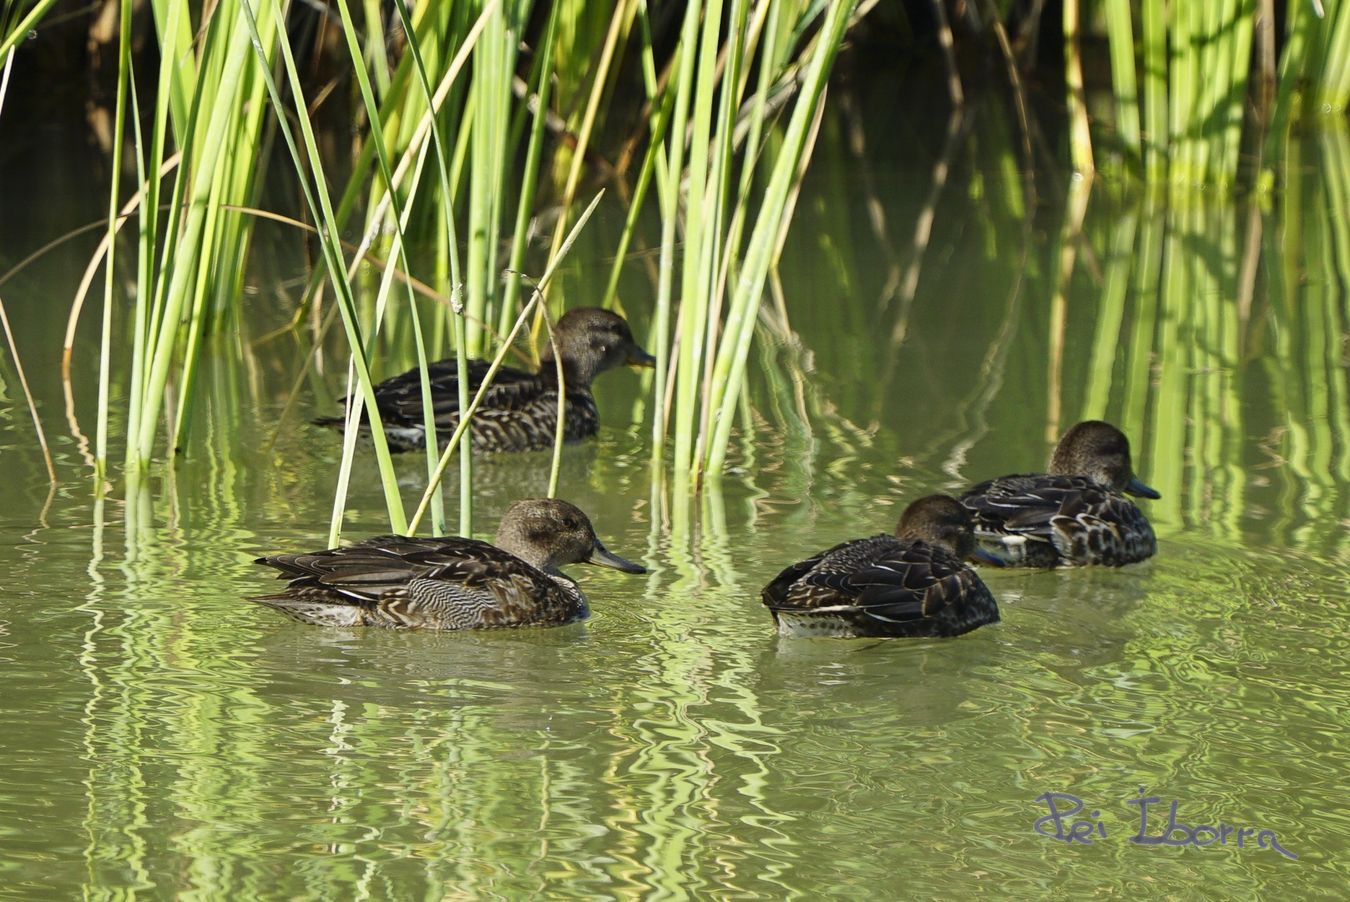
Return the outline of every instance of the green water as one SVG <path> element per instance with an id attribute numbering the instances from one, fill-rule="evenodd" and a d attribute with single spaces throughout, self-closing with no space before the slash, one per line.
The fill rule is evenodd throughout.
<path id="1" fill-rule="evenodd" d="M 251 558 L 266 551 L 320 547 L 327 528 L 339 448 L 304 420 L 331 410 L 344 363 L 333 342 L 290 409 L 286 399 L 308 349 L 305 339 L 250 343 L 287 312 L 275 279 L 303 276 L 297 264 L 263 263 L 246 306 L 263 324 L 233 331 L 207 361 L 186 457 L 154 473 L 146 496 L 94 504 L 85 453 L 94 429 L 96 315 L 82 325 L 68 418 L 57 363 L 67 303 L 89 248 L 62 250 L 3 287 L 58 468 L 52 497 L 11 363 L 0 364 L 0 674 L 0 894 L 17 897 L 384 898 L 583 896 L 1034 898 L 1121 894 L 1137 897 L 1343 898 L 1350 833 L 1344 624 L 1350 544 L 1349 157 L 1332 134 L 1283 173 L 1288 191 L 1249 207 L 1202 200 L 1170 204 L 1096 187 L 1075 227 L 1076 182 L 1041 175 L 1034 216 L 1017 180 L 960 152 L 945 187 L 929 193 L 936 144 L 886 167 L 823 152 L 802 200 L 781 273 L 791 332 L 764 331 L 751 357 L 749 403 L 730 475 L 694 499 L 652 480 L 649 407 L 636 374 L 606 375 L 598 390 L 604 428 L 598 441 L 566 449 L 561 494 L 587 510 L 608 547 L 651 568 L 644 578 L 577 566 L 595 616 L 571 628 L 465 635 L 326 630 L 297 624 L 241 599 L 272 586 Z M 758 589 L 785 564 L 842 539 L 890 529 L 907 499 L 1044 462 L 1052 435 L 1088 415 L 1117 421 L 1133 439 L 1138 473 L 1165 496 L 1145 505 L 1161 539 L 1155 560 L 1115 571 L 986 573 L 1004 621 L 951 641 L 777 640 Z M 1248 843 L 1179 848 L 1134 844 L 1139 788 L 1179 804 L 1183 822 L 1270 828 L 1297 861 Z M 477 523 L 485 535 L 511 500 L 547 489 L 547 454 L 482 460 L 477 471 Z M 1049 791 L 1080 796 L 1108 831 L 1091 845 L 1057 842 L 1032 830 Z M 374 467 L 362 458 L 346 527 L 349 538 L 386 528 Z M 559 288 L 569 306 L 593 302 L 612 215 Z M 635 264 L 623 292 L 641 337 L 650 317 L 651 283 Z M 3 268 L 44 239 L 11 211 Z M 422 484 L 419 459 L 399 466 L 409 500 Z M 934 228 L 915 245 L 915 221 L 932 198 Z M 1153 810 L 1151 834 L 1166 820 L 1166 800 Z"/>

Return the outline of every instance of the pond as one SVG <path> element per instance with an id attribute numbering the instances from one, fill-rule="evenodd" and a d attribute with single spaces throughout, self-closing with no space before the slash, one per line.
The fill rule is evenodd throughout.
<path id="1" fill-rule="evenodd" d="M 200 377 L 198 423 L 176 465 L 154 469 L 146 494 L 95 502 L 87 459 L 94 430 L 98 314 L 82 322 L 67 408 L 58 360 L 67 307 L 90 247 L 64 247 L 11 281 L 2 291 L 56 463 L 52 496 L 11 360 L 0 366 L 0 663 L 0 881 L 28 898 L 132 894 L 196 898 L 509 897 L 538 893 L 635 897 L 1040 897 L 1090 894 L 1328 899 L 1344 892 L 1348 841 L 1345 617 L 1350 546 L 1350 159 L 1343 134 L 1313 136 L 1281 173 L 1282 192 L 1230 203 L 1200 194 L 1170 199 L 1040 172 L 1033 207 L 1021 177 L 977 151 L 984 125 L 963 133 L 936 185 L 943 136 L 855 159 L 831 120 L 800 203 L 781 270 L 781 304 L 767 302 L 730 473 L 691 496 L 652 473 L 648 386 L 629 370 L 599 380 L 600 438 L 565 450 L 560 493 L 589 513 L 607 547 L 650 568 L 646 577 L 573 567 L 595 614 L 581 625 L 465 635 L 311 628 L 243 600 L 274 587 L 257 554 L 322 547 L 331 510 L 339 445 L 306 420 L 335 410 L 346 360 L 331 340 L 293 398 L 310 347 L 294 337 L 257 341 L 268 326 L 242 325 L 216 344 Z M 779 640 L 758 591 L 783 566 L 838 541 L 891 529 L 908 499 L 1002 473 L 1039 470 L 1062 429 L 1089 416 L 1116 421 L 1132 439 L 1137 472 L 1163 496 L 1143 505 L 1160 538 L 1155 559 L 1120 569 L 982 572 L 1001 607 L 1003 621 L 954 640 Z M 547 491 L 548 454 L 478 459 L 475 525 L 487 537 L 510 501 Z M 305 265 L 262 226 L 246 312 L 284 322 Z M 75 184 L 50 197 L 56 209 L 6 223 L 2 271 L 54 233 L 98 214 L 97 190 Z M 579 247 L 556 301 L 593 304 L 621 211 L 611 210 Z M 1141 795 L 1155 797 L 1147 833 L 1161 834 L 1173 799 L 1179 823 L 1233 826 L 1222 842 L 1181 847 L 1135 843 Z M 375 467 L 365 454 L 356 466 L 345 537 L 388 531 Z M 652 288 L 638 255 L 621 292 L 640 338 L 650 324 Z M 1064 812 L 1080 798 L 1091 843 L 1054 840 L 1044 793 Z M 424 485 L 424 464 L 413 454 L 398 463 L 408 500 Z M 1239 829 L 1273 830 L 1282 852 Z"/>

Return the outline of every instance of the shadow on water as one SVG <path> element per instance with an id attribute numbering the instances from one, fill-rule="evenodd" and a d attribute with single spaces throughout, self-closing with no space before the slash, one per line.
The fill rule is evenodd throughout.
<path id="1" fill-rule="evenodd" d="M 304 424 L 342 394 L 332 338 L 318 340 L 320 367 L 289 397 L 316 340 L 313 332 L 257 344 L 254 324 L 217 346 L 201 372 L 197 424 L 176 465 L 154 469 L 141 496 L 93 501 L 80 443 L 68 425 L 56 359 L 70 277 L 58 266 L 14 282 L 6 292 L 61 478 L 45 520 L 46 478 L 6 364 L 0 365 L 0 568 L 7 588 L 0 619 L 6 690 L 0 710 L 0 877 L 35 894 L 96 894 L 110 887 L 194 896 L 518 895 L 566 886 L 575 895 L 811 895 L 865 890 L 888 896 L 958 896 L 994 885 L 1011 898 L 1074 890 L 1185 894 L 1201 880 L 1220 894 L 1314 897 L 1343 885 L 1332 862 L 1345 852 L 1345 682 L 1338 643 L 1350 544 L 1350 444 L 1346 287 L 1350 282 L 1350 136 L 1335 128 L 1292 148 L 1279 194 L 1239 202 L 1143 195 L 1039 172 L 1033 200 L 1005 121 L 983 115 L 903 147 L 860 148 L 847 123 L 828 120 L 752 358 L 732 470 L 697 496 L 648 467 L 651 414 L 638 376 L 616 373 L 597 384 L 602 435 L 564 455 L 561 492 L 589 512 L 607 546 L 649 566 L 645 579 L 574 567 L 595 617 L 571 628 L 467 636 L 316 630 L 241 601 L 271 585 L 251 558 L 262 551 L 319 545 L 329 517 L 338 451 L 334 436 Z M 757 593 L 783 565 L 843 539 L 891 529 L 908 499 L 1002 472 L 1039 470 L 1060 430 L 1086 416 L 1113 419 L 1133 438 L 1137 469 L 1164 497 L 1145 506 L 1161 537 L 1155 560 L 1116 571 L 986 574 L 1004 621 L 953 641 L 778 640 Z M 1141 786 L 1181 801 L 1189 816 L 1274 828 L 1300 861 L 1232 847 L 1158 850 L 1130 845 L 1128 798 Z M 488 535 L 508 503 L 547 487 L 547 454 L 477 461 L 478 530 Z M 1068 791 L 1100 805 L 1112 835 L 1091 847 L 1064 847 L 1031 832 L 1043 791 Z M 586 270 L 603 262 L 620 216 L 583 235 L 559 287 L 569 307 L 595 301 Z M 358 461 L 345 533 L 354 537 L 387 529 L 372 463 Z M 88 433 L 93 415 L 92 329 L 77 345 L 72 417 Z M 642 335 L 651 276 L 637 258 L 620 290 Z M 406 498 L 421 492 L 423 463 L 413 455 L 398 464 Z M 296 261 L 268 260 L 263 271 L 297 274 Z M 259 309 L 282 293 L 255 283 Z"/>

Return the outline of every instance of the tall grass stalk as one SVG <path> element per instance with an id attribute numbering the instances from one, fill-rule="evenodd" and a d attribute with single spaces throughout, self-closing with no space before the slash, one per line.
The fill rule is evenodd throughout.
<path id="1" fill-rule="evenodd" d="M 650 105 L 648 143 L 634 194 L 635 206 L 655 179 L 662 223 L 653 332 L 656 356 L 653 466 L 660 470 L 667 454 L 666 439 L 674 435 L 672 462 L 676 473 L 697 475 L 723 463 L 759 299 L 776 252 L 791 193 L 822 97 L 825 78 L 855 3 L 832 5 L 827 12 L 805 2 L 755 6 L 736 0 L 726 6 L 716 1 L 688 4 L 666 78 L 658 76 L 645 7 L 639 9 L 638 29 L 643 41 L 640 63 Z M 769 98 L 778 91 L 796 89 L 799 96 L 789 127 L 771 167 L 761 167 L 769 142 L 763 135 Z M 742 237 L 754 196 L 753 173 L 768 168 L 768 185 L 758 203 L 754 234 L 744 247 Z M 820 26 L 798 60 L 787 50 L 813 22 Z M 631 209 L 620 244 L 626 248 L 638 217 Z M 616 262 L 606 289 L 607 302 L 615 294 L 620 263 Z M 685 253 L 677 268 L 677 236 L 682 228 Z M 743 153 L 741 176 L 735 177 L 734 156 Z M 750 93 L 750 72 L 758 72 L 754 93 Z M 675 347 L 668 353 L 672 327 L 676 330 Z M 732 296 L 725 322 L 721 311 Z M 733 367 L 732 356 L 741 357 L 741 367 Z"/>
<path id="2" fill-rule="evenodd" d="M 745 41 L 728 52 L 712 161 L 708 161 L 698 150 L 712 113 L 696 103 L 686 209 L 686 259 L 680 335 L 680 402 L 691 406 L 696 397 L 703 407 L 700 419 L 677 409 L 675 466 L 697 478 L 706 473 L 720 473 L 724 466 L 750 344 L 769 270 L 775 264 L 782 225 L 811 140 L 829 72 L 855 3 L 832 4 L 822 12 L 814 41 L 805 52 L 796 102 L 771 168 L 748 241 L 743 248 L 730 239 L 739 234 L 735 213 L 726 201 L 731 180 L 734 128 L 745 84 L 738 75 L 750 68 L 752 56 L 759 65 L 772 64 L 764 49 L 776 54 L 781 46 L 774 39 L 760 44 L 757 29 L 744 29 L 748 10 L 744 3 L 733 4 L 731 42 Z M 708 166 L 708 180 L 697 180 L 693 174 L 700 162 Z M 763 91 L 749 107 L 752 116 L 763 111 Z M 762 152 L 762 147 L 746 146 L 743 151 L 752 160 Z M 718 313 L 724 296 L 729 295 L 724 323 Z M 695 421 L 701 425 L 696 446 L 692 431 Z M 706 373 L 701 366 L 705 353 L 710 361 Z M 747 191 L 741 190 L 739 201 L 748 204 Z M 712 78 L 714 73 L 704 69 L 699 78 Z M 695 221 L 708 232 L 694 231 Z M 804 17 L 815 10 L 800 8 Z M 710 96 L 710 87 L 699 85 Z"/>
<path id="3" fill-rule="evenodd" d="M 106 483 L 107 464 L 112 314 L 115 292 L 115 236 L 120 224 L 118 215 L 122 156 L 128 91 L 134 87 L 130 53 L 130 22 L 132 10 L 131 0 L 123 0 L 119 11 L 120 21 L 118 56 L 119 64 L 115 106 L 113 158 L 107 223 L 105 273 L 99 372 L 98 415 L 96 434 L 94 480 L 98 492 Z"/>
<path id="4" fill-rule="evenodd" d="M 1130 2 L 1107 0 L 1105 26 L 1111 55 L 1117 124 L 1122 142 L 1132 154 L 1142 152 L 1143 173 L 1149 181 L 1168 181 L 1174 185 L 1232 185 L 1243 168 L 1240 152 L 1244 126 L 1264 126 L 1267 114 L 1264 102 L 1250 105 L 1254 118 L 1247 119 L 1248 95 L 1253 73 L 1270 64 L 1261 54 L 1252 55 L 1255 22 L 1261 11 L 1271 9 L 1257 0 L 1218 0 L 1214 3 L 1170 4 L 1163 0 L 1140 0 L 1138 45 Z M 1287 44 L 1281 62 L 1280 88 L 1271 138 L 1284 134 L 1293 117 L 1300 81 L 1308 75 L 1319 31 L 1309 24 L 1310 3 L 1289 3 Z M 1074 4 L 1065 3 L 1066 40 L 1072 47 L 1071 15 Z M 1324 73 L 1323 84 L 1335 83 L 1335 72 Z M 1081 138 L 1074 136 L 1075 160 Z M 1076 94 L 1071 81 L 1070 100 Z"/>
<path id="5" fill-rule="evenodd" d="M 429 475 L 435 470 L 436 448 L 434 413 L 427 370 L 427 353 L 415 296 L 410 284 L 405 282 L 408 307 L 413 330 L 420 374 Z M 363 62 L 365 54 L 346 0 L 340 0 L 338 4 L 343 32 L 368 120 L 377 123 L 380 118 L 374 90 Z M 413 178 L 413 185 L 402 215 L 390 215 L 389 220 L 394 232 L 393 249 L 405 273 L 413 272 L 406 251 L 405 231 L 412 208 L 412 200 L 426 157 L 425 148 Z M 392 198 L 396 192 L 386 146 L 377 139 L 373 144 L 378 164 L 378 171 L 387 192 Z M 390 265 L 383 273 L 377 297 L 377 309 L 383 309 L 392 284 L 395 267 Z M 447 163 L 438 132 L 433 130 L 434 142 L 443 189 L 449 189 Z M 445 533 L 445 517 L 442 497 L 438 494 L 433 500 L 431 510 L 434 530 L 439 534 Z M 418 65 L 419 77 L 430 109 L 432 92 L 423 67 Z M 409 52 L 415 54 L 417 41 L 415 34 L 408 30 Z M 407 12 L 404 4 L 400 1 L 397 6 L 402 16 Z M 459 258 L 452 239 L 451 251 L 452 259 Z M 343 462 L 349 473 L 351 459 L 345 458 Z M 470 515 L 462 510 L 462 520 L 468 520 Z M 463 493 L 467 502 L 468 493 Z"/>
<path id="6" fill-rule="evenodd" d="M 461 283 L 460 258 L 453 211 L 454 181 L 450 171 L 451 165 L 440 131 L 433 122 L 430 132 L 436 153 L 439 192 L 438 222 L 445 231 L 445 246 L 453 301 L 459 294 Z M 483 321 L 466 321 L 465 310 L 457 304 L 452 312 L 459 410 L 468 410 L 468 361 L 474 325 Z M 428 483 L 433 485 L 439 477 L 438 440 L 424 351 L 419 347 L 419 367 L 421 375 Z M 426 64 L 416 40 L 410 15 L 404 0 L 395 1 L 405 32 L 409 37 L 408 52 L 417 73 L 426 109 L 430 112 L 436 109 Z M 464 446 L 459 456 L 460 476 L 460 507 L 459 532 L 467 536 L 472 530 L 472 444 Z M 484 7 L 481 19 L 485 29 L 480 33 L 491 50 L 475 52 L 475 70 L 481 56 L 514 53 L 514 46 L 503 48 L 493 44 L 493 40 L 511 40 L 511 35 L 501 36 L 494 27 L 501 21 L 501 4 Z M 478 136 L 486 126 L 480 114 L 466 138 L 472 140 L 476 154 L 484 147 Z M 479 87 L 480 78 L 476 77 L 472 89 L 476 107 L 480 112 L 489 105 L 482 98 L 488 87 Z M 473 266 L 477 234 L 471 214 L 469 252 L 471 273 L 477 273 Z M 500 171 L 505 158 L 500 146 L 502 139 L 500 131 L 495 137 L 497 142 L 496 171 Z M 433 513 L 442 502 L 437 492 L 430 500 Z M 475 155 L 475 173 L 483 162 Z M 496 284 L 491 278 L 485 280 L 489 286 Z M 469 288 L 472 306 L 473 289 Z"/>
<path id="7" fill-rule="evenodd" d="M 57 0 L 38 0 L 23 18 L 16 21 L 12 26 L 0 30 L 0 58 L 7 58 L 11 52 L 16 48 L 19 42 L 25 39 L 47 14 L 55 4 Z"/>
<path id="8" fill-rule="evenodd" d="M 666 164 L 658 180 L 662 220 L 655 326 L 657 366 L 654 387 L 653 465 L 659 467 L 663 462 L 668 425 L 670 386 L 673 368 L 669 351 L 673 310 L 676 234 L 679 217 L 679 192 L 684 170 L 685 140 L 689 114 L 688 99 L 692 90 L 699 10 L 695 2 L 686 7 L 678 52 L 675 77 L 667 89 L 673 110 L 670 129 L 671 143 L 668 153 L 664 154 Z M 649 144 L 648 155 L 655 160 L 660 152 L 658 140 Z"/>
<path id="9" fill-rule="evenodd" d="M 473 121 L 469 135 L 470 167 L 466 280 L 467 354 L 480 356 L 485 348 L 485 323 L 490 322 L 499 284 L 497 259 L 501 217 L 512 163 L 508 145 L 512 83 L 520 37 L 529 4 L 520 0 L 504 0 L 494 8 L 473 59 Z"/>
<path id="10" fill-rule="evenodd" d="M 1105 0 L 1105 11 L 1108 22 L 1107 29 L 1112 38 L 1109 44 L 1112 78 L 1116 104 L 1116 121 L 1120 139 L 1128 154 L 1141 161 L 1143 157 L 1140 132 L 1139 100 L 1136 73 L 1136 50 L 1130 0 Z"/>
<path id="11" fill-rule="evenodd" d="M 40 417 L 22 363 L 18 348 L 2 297 L 0 299 L 0 325 L 3 329 L 7 344 L 34 428 L 51 484 L 54 488 L 57 481 L 56 472 Z M 4 93 L 0 91 L 0 99 Z"/>
<path id="12" fill-rule="evenodd" d="M 1325 57 L 1326 65 L 1319 92 L 1318 103 L 1323 111 L 1331 113 L 1344 112 L 1350 104 L 1350 13 L 1345 4 L 1339 3 L 1330 15 L 1335 17 L 1329 22 L 1330 30 L 1326 40 L 1328 47 Z"/>
<path id="13" fill-rule="evenodd" d="M 661 180 L 660 203 L 664 221 L 669 220 L 673 228 L 676 219 L 666 211 L 673 201 L 672 193 L 667 189 L 669 170 L 666 160 L 665 140 L 671 116 L 674 93 L 661 90 L 656 70 L 646 3 L 640 3 L 638 10 L 638 23 L 642 40 L 639 53 L 639 62 L 648 103 L 652 110 L 648 120 L 649 153 L 644 154 L 629 200 L 629 208 L 601 303 L 608 307 L 614 303 L 627 252 L 643 211 L 644 201 L 654 176 Z M 652 343 L 658 350 L 657 373 L 664 373 L 666 367 L 662 356 L 669 341 L 668 335 L 661 335 Z M 668 309 L 664 317 L 658 311 L 657 322 L 664 327 L 668 322 Z M 658 309 L 660 304 L 658 287 Z"/>
<path id="14" fill-rule="evenodd" d="M 439 271 L 448 271 L 457 369 L 459 375 L 461 410 L 467 406 L 467 364 L 463 308 L 459 301 L 461 282 L 458 247 L 451 208 L 457 161 L 448 161 L 436 120 L 500 0 L 489 0 L 474 23 L 469 27 L 433 92 L 412 15 L 402 1 L 395 4 L 408 40 L 408 49 L 394 82 L 406 87 L 408 72 L 415 69 L 421 92 L 408 92 L 402 105 L 393 108 L 409 114 L 402 124 L 408 135 L 399 164 L 375 197 L 368 225 L 346 277 L 351 278 L 381 229 L 384 218 L 414 159 L 416 168 L 411 185 L 406 187 L 407 199 L 401 221 L 404 231 L 417 193 L 417 184 L 430 147 L 436 147 L 440 190 L 437 220 L 444 230 L 438 249 Z M 414 311 L 414 325 L 422 390 L 428 476 L 432 478 L 438 459 L 432 405 L 429 401 L 426 352 Z M 348 430 L 334 505 L 333 531 L 337 530 L 346 495 L 354 449 L 354 430 Z M 365 167 L 357 166 L 337 212 L 342 219 L 361 190 Z M 460 532 L 467 535 L 472 529 L 472 491 L 460 492 Z M 461 486 L 472 486 L 471 454 L 460 454 Z M 440 532 L 442 500 L 438 497 L 432 501 L 433 521 Z M 373 328 L 376 334 L 383 319 L 384 304 L 377 298 Z M 366 143 L 360 159 L 368 159 L 373 147 L 385 139 L 378 134 Z"/>
<path id="15" fill-rule="evenodd" d="M 18 349 L 2 298 L 0 298 L 0 320 L 25 400 L 33 422 L 37 439 L 41 448 L 51 484 L 54 489 L 57 479 L 55 469 L 42 425 L 22 364 Z M 11 46 L 8 50 L 0 51 L 0 58 L 4 59 L 0 66 L 0 113 L 2 115 L 16 50 Z"/>
<path id="16" fill-rule="evenodd" d="M 369 422 L 391 527 L 397 532 L 406 532 L 407 524 L 387 442 L 378 415 L 364 341 L 358 319 L 353 288 L 347 277 L 339 230 L 323 170 L 301 83 L 288 39 L 283 31 L 278 36 L 277 47 L 280 51 L 294 104 L 296 119 L 306 146 L 307 158 L 302 158 L 286 118 L 280 92 L 270 72 L 270 64 L 251 0 L 242 0 L 241 7 L 259 62 L 259 70 L 278 116 L 278 126 L 295 163 L 307 204 L 316 223 L 320 223 L 320 246 L 340 310 L 360 388 L 347 429 L 348 435 L 355 438 L 362 402 L 371 410 Z M 340 532 L 342 498 L 338 498 L 329 536 L 330 545 L 336 545 Z M 280 14 L 276 0 L 260 0 L 272 15 Z M 313 185 L 302 175 L 312 170 Z"/>
<path id="17" fill-rule="evenodd" d="M 554 3 L 551 8 L 534 80 L 534 95 L 526 105 L 533 115 L 521 182 L 501 309 L 500 332 L 508 331 L 508 318 L 518 307 L 522 272 L 528 248 L 529 226 L 540 175 L 547 118 L 553 83 L 551 61 L 559 25 L 561 3 Z"/>
<path id="18" fill-rule="evenodd" d="M 0 325 L 3 329 L 23 394 L 35 428 L 35 433 L 42 451 L 51 484 L 56 485 L 56 473 L 40 418 L 27 380 L 18 349 L 2 298 L 0 298 Z M 2 54 L 4 63 L 0 65 L 0 114 L 2 114 L 14 58 L 15 49 L 11 48 Z"/>
<path id="19" fill-rule="evenodd" d="M 1095 168 L 1085 95 L 1081 51 L 1081 37 L 1079 0 L 1063 0 L 1063 24 L 1065 44 L 1065 74 L 1070 134 L 1069 138 L 1071 163 L 1076 171 L 1084 175 L 1091 175 Z"/>
<path id="20" fill-rule="evenodd" d="M 1160 181 L 1166 177 L 1169 111 L 1168 107 L 1166 11 L 1164 0 L 1141 0 L 1141 56 L 1143 88 L 1143 123 L 1144 137 L 1147 143 L 1144 159 L 1145 177 L 1150 181 Z M 1125 40 L 1112 35 L 1112 43 Z"/>
<path id="21" fill-rule="evenodd" d="M 718 261 L 711 255 L 713 244 L 705 239 L 706 222 L 722 212 L 722 195 L 706 196 L 709 179 L 709 151 L 713 141 L 712 107 L 719 80 L 717 65 L 723 4 L 718 0 L 705 3 L 691 3 L 689 16 L 702 15 L 702 30 L 697 19 L 686 25 L 684 40 L 692 58 L 688 67 L 681 65 L 681 94 L 677 101 L 690 107 L 689 162 L 684 177 L 687 183 L 684 228 L 685 249 L 681 267 L 683 295 L 678 312 L 680 335 L 676 376 L 675 439 L 675 468 L 680 472 L 692 472 L 699 389 L 709 309 L 718 299 L 714 278 Z M 685 135 L 677 131 L 672 138 L 684 141 Z"/>
<path id="22" fill-rule="evenodd" d="M 591 89 L 576 132 L 576 146 L 569 151 L 571 159 L 561 196 L 561 213 L 555 225 L 551 246 L 558 249 L 567 229 L 568 214 L 580 183 L 590 143 L 605 95 L 620 38 L 630 31 L 638 6 L 637 0 L 625 0 L 616 4 L 591 77 Z"/>

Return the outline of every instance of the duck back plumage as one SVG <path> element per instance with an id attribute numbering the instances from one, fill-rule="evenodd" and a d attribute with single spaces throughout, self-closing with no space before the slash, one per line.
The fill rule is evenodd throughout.
<path id="1" fill-rule="evenodd" d="M 1049 567 L 1088 565 L 1119 566 L 1143 560 L 1156 553 L 1156 537 L 1146 516 L 1132 501 L 1091 478 L 1074 475 L 1032 474 L 1000 477 L 972 486 L 959 499 L 972 513 L 980 559 L 1006 566 Z"/>
<path id="2" fill-rule="evenodd" d="M 871 637 L 955 636 L 999 619 L 996 602 L 976 573 L 955 555 L 922 541 L 883 534 L 842 543 L 785 569 L 762 590 L 762 602 L 772 610 L 780 634 L 790 636 Z"/>
<path id="3" fill-rule="evenodd" d="M 515 452 L 551 448 L 556 434 L 558 394 L 556 379 L 551 372 L 532 373 L 509 367 L 499 368 L 474 415 L 469 435 L 473 450 L 483 452 Z M 419 450 L 425 442 L 420 371 L 415 368 L 379 383 L 375 388 L 376 403 L 392 451 Z M 451 438 L 461 419 L 458 370 L 455 360 L 442 360 L 428 366 L 432 410 L 438 443 L 443 444 Z M 578 441 L 597 434 L 600 417 L 590 388 L 568 387 L 565 397 L 564 440 Z M 467 367 L 470 402 L 485 381 L 491 364 L 482 360 L 470 360 Z M 315 419 L 315 424 L 340 428 L 344 422 L 342 416 Z M 362 418 L 361 434 L 369 435 L 369 424 Z"/>

